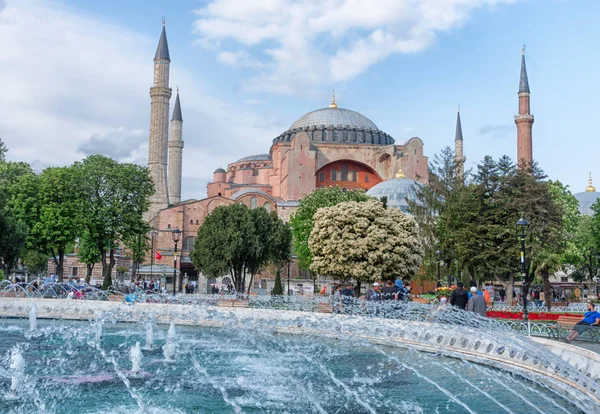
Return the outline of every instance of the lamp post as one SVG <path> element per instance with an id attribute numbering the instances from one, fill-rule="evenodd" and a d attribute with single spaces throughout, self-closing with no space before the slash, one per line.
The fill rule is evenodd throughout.
<path id="1" fill-rule="evenodd" d="M 525 218 L 521 217 L 516 224 L 517 228 L 520 229 L 520 239 L 521 243 L 520 252 L 521 270 L 523 278 L 523 293 L 522 293 L 524 312 L 524 321 L 528 323 L 527 293 L 528 295 L 528 279 L 526 267 L 525 246 L 526 229 L 529 224 Z"/>
<path id="2" fill-rule="evenodd" d="M 152 230 L 149 235 L 150 235 L 151 239 L 151 277 L 154 278 L 153 272 L 154 258 L 155 260 L 154 253 L 154 242 L 155 238 L 158 234 L 158 231 L 156 230 Z"/>
<path id="3" fill-rule="evenodd" d="M 176 288 L 177 266 L 177 246 L 178 242 L 180 239 L 181 235 L 181 231 L 177 227 L 176 229 L 172 231 L 172 239 L 174 242 L 174 261 L 173 282 L 173 294 L 175 297 L 176 293 Z"/>
<path id="4" fill-rule="evenodd" d="M 435 253 L 437 260 L 437 287 L 441 287 L 441 267 L 440 269 L 441 264 L 440 262 L 441 258 L 441 254 L 440 250 L 436 250 Z"/>

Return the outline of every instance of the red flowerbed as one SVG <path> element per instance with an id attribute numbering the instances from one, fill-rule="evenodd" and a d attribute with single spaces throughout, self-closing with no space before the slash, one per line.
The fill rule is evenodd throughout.
<path id="1" fill-rule="evenodd" d="M 528 313 L 529 320 L 555 321 L 561 316 L 573 316 L 582 317 L 582 313 L 555 313 L 538 312 L 534 313 Z M 497 311 L 487 311 L 486 316 L 494 318 L 511 319 L 520 320 L 518 319 L 523 319 L 523 312 Z"/>

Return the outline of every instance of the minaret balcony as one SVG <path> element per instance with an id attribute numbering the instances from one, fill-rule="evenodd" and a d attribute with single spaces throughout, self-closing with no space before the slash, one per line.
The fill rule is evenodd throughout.
<path id="1" fill-rule="evenodd" d="M 534 120 L 534 115 L 532 114 L 524 114 L 520 115 L 515 115 L 514 118 L 515 122 L 531 120 L 529 121 L 533 122 Z"/>

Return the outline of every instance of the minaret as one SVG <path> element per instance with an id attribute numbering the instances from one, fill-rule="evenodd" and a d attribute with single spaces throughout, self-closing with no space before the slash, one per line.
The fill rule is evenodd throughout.
<path id="1" fill-rule="evenodd" d="M 163 18 L 163 26 L 154 60 L 154 72 L 153 85 L 150 89 L 151 107 L 149 149 L 148 166 L 150 174 L 155 186 L 155 192 L 150 200 L 151 204 L 149 210 L 146 214 L 146 219 L 152 219 L 160 209 L 166 208 L 169 202 L 167 184 L 167 162 L 168 140 L 169 106 L 169 102 L 172 92 L 169 86 L 170 59 L 165 28 L 165 21 Z"/>
<path id="2" fill-rule="evenodd" d="M 178 87 L 171 123 L 171 137 L 168 145 L 169 149 L 168 178 L 168 191 L 170 204 L 179 203 L 181 199 L 182 162 L 182 150 L 184 146 L 184 142 L 182 140 L 182 125 L 183 121 L 181 111 L 179 92 Z"/>
<path id="3" fill-rule="evenodd" d="M 521 50 L 522 54 L 521 63 L 520 81 L 518 94 L 519 100 L 519 114 L 514 117 L 517 128 L 517 162 L 520 168 L 530 166 L 533 160 L 532 153 L 532 125 L 534 121 L 534 117 L 530 112 L 530 92 L 524 54 L 525 52 L 525 45 Z"/>
<path id="4" fill-rule="evenodd" d="M 457 115 L 455 137 L 455 161 L 457 164 L 456 176 L 462 180 L 464 176 L 464 163 L 466 160 L 463 153 L 463 137 L 461 121 L 460 114 L 460 104 L 457 110 Z"/>

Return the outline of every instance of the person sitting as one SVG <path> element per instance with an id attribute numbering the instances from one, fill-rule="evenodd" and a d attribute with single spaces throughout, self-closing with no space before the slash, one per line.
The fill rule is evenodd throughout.
<path id="1" fill-rule="evenodd" d="M 588 311 L 584 315 L 583 319 L 574 326 L 567 337 L 567 341 L 571 341 L 575 339 L 584 332 L 588 330 L 593 326 L 597 326 L 600 325 L 600 313 L 596 311 L 594 303 L 588 303 Z"/>

